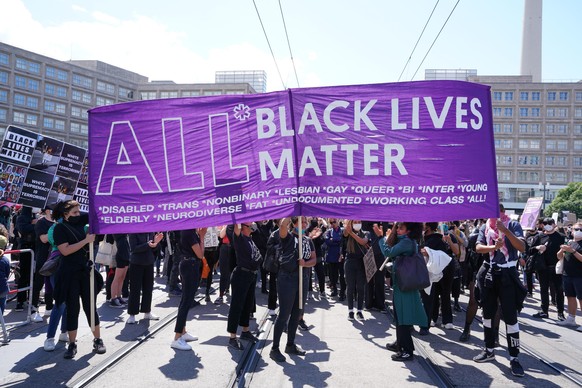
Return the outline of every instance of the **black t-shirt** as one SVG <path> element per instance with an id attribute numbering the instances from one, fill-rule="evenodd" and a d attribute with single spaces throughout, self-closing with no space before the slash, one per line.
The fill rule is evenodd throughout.
<path id="1" fill-rule="evenodd" d="M 40 240 L 40 236 L 48 234 L 48 231 L 53 224 L 54 223 L 43 217 L 38 220 L 34 226 L 36 235 L 36 240 L 35 259 L 37 263 L 44 263 L 48 257 L 50 248 L 50 243 L 44 243 Z"/>
<path id="2" fill-rule="evenodd" d="M 71 245 L 75 244 L 81 241 L 85 238 L 85 233 L 84 224 L 72 224 L 64 221 L 55 226 L 53 234 L 55 244 L 57 247 L 62 244 L 67 243 Z M 88 254 L 87 256 L 88 248 L 86 244 L 83 248 L 67 256 L 63 256 L 61 268 L 73 270 L 85 270 L 87 267 Z"/>
<path id="3" fill-rule="evenodd" d="M 298 236 L 292 233 L 288 233 L 286 237 L 281 239 L 281 248 L 280 269 L 286 272 L 293 272 L 298 271 L 299 267 L 299 261 L 298 263 L 299 255 Z M 315 250 L 315 246 L 310 238 L 304 235 L 303 238 L 303 259 L 306 261 L 310 260 L 311 252 Z"/>
<path id="4" fill-rule="evenodd" d="M 180 232 L 180 236 L 178 246 L 182 255 L 185 257 L 197 257 L 192 248 L 193 245 L 200 243 L 200 239 L 198 233 L 194 228 L 190 230 L 184 230 Z M 201 257 L 197 259 L 202 259 Z"/>
<path id="5" fill-rule="evenodd" d="M 233 243 L 234 249 L 236 253 L 236 257 L 237 267 L 242 267 L 254 271 L 259 269 L 262 258 L 261 254 L 258 248 L 251 237 L 244 236 L 241 232 L 239 236 L 233 235 L 234 240 Z"/>
<path id="6" fill-rule="evenodd" d="M 564 236 L 557 232 L 553 232 L 555 233 L 547 234 L 541 233 L 533 242 L 530 250 L 535 247 L 541 245 L 546 245 L 546 249 L 542 255 L 544 257 L 546 265 L 549 267 L 555 266 L 557 263 L 557 253 L 560 249 L 560 245 L 564 244 L 565 240 Z"/>
<path id="7" fill-rule="evenodd" d="M 563 275 L 573 277 L 582 277 L 582 262 L 575 257 L 573 253 L 566 252 L 564 256 L 564 260 Z M 574 248 L 578 253 L 582 254 L 582 241 L 575 242 L 571 241 L 568 245 Z"/>

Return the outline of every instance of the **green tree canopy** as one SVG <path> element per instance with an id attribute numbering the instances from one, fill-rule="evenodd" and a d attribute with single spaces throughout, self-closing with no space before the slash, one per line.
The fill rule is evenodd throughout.
<path id="1" fill-rule="evenodd" d="M 544 214 L 546 216 L 551 216 L 553 212 L 568 211 L 576 214 L 577 218 L 582 218 L 582 182 L 574 182 L 569 184 L 566 188 L 560 190 L 554 200 L 546 208 Z"/>

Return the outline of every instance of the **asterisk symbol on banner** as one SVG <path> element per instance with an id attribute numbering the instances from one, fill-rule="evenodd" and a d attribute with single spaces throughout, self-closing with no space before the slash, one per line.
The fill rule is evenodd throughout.
<path id="1" fill-rule="evenodd" d="M 233 109 L 235 118 L 239 119 L 241 121 L 247 120 L 250 116 L 250 108 L 244 104 L 240 103 Z"/>

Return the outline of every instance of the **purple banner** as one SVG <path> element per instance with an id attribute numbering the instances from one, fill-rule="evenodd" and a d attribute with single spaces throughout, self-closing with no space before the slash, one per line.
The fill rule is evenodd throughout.
<path id="1" fill-rule="evenodd" d="M 101 107 L 89 111 L 89 206 L 92 231 L 96 233 L 117 233 L 174 230 L 296 215 L 313 215 L 384 221 L 437 221 L 498 217 L 498 199 L 489 87 L 459 81 L 425 81 L 405 83 L 298 89 L 267 94 L 205 97 L 142 101 Z"/>

